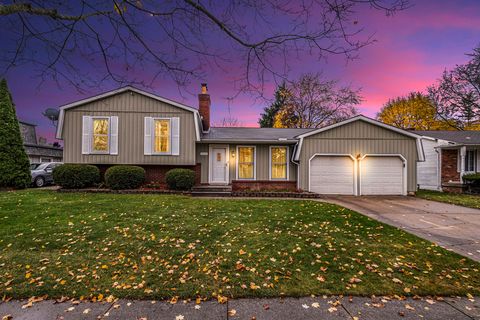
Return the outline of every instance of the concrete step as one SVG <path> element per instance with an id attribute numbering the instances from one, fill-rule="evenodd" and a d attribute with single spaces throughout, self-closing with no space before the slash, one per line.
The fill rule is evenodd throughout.
<path id="1" fill-rule="evenodd" d="M 192 192 L 230 192 L 232 191 L 232 187 L 230 186 L 226 186 L 222 185 L 218 186 L 214 186 L 208 185 L 210 186 L 196 186 L 192 188 Z"/>

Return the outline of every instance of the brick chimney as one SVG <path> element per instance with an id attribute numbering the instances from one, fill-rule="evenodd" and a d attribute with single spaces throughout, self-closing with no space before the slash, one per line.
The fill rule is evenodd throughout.
<path id="1" fill-rule="evenodd" d="M 199 113 L 202 119 L 202 121 L 203 131 L 208 131 L 210 127 L 210 107 L 211 103 L 210 96 L 208 93 L 207 84 L 202 82 L 201 87 L 201 92 L 198 96 L 199 100 Z"/>

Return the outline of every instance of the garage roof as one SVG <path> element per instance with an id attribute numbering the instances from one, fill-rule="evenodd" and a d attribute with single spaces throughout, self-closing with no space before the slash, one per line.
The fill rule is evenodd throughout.
<path id="1" fill-rule="evenodd" d="M 312 130 L 308 132 L 301 134 L 297 136 L 300 140 L 295 152 L 294 160 L 298 161 L 300 156 L 300 152 L 303 144 L 303 139 L 310 136 L 342 126 L 352 122 L 359 121 L 363 121 L 398 133 L 412 138 L 416 140 L 417 150 L 419 161 L 425 161 L 423 149 L 421 142 L 422 135 L 401 129 L 384 123 L 367 117 L 362 115 L 358 115 L 343 121 L 321 128 Z"/>

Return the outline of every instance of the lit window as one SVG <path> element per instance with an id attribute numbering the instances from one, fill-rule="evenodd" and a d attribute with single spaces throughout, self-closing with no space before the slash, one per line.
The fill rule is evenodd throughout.
<path id="1" fill-rule="evenodd" d="M 155 153 L 170 153 L 170 119 L 156 119 L 154 123 L 155 124 L 154 150 Z"/>
<path id="2" fill-rule="evenodd" d="M 287 179 L 287 167 L 288 163 L 287 158 L 287 147 L 271 147 L 271 179 Z"/>
<path id="3" fill-rule="evenodd" d="M 466 151 L 465 160 L 465 171 L 468 172 L 475 172 L 476 167 L 475 162 L 476 164 L 476 150 L 468 150 Z"/>
<path id="4" fill-rule="evenodd" d="M 93 152 L 108 152 L 109 148 L 109 118 L 93 118 Z"/>
<path id="5" fill-rule="evenodd" d="M 255 159 L 255 151 L 254 147 L 238 147 L 238 179 L 254 179 Z"/>

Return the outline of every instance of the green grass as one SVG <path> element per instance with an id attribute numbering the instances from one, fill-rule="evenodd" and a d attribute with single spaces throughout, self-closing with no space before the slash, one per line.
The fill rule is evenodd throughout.
<path id="1" fill-rule="evenodd" d="M 420 198 L 441 202 L 463 206 L 467 207 L 480 209 L 480 195 L 459 194 L 453 193 L 442 192 L 425 190 L 418 190 L 416 195 Z"/>
<path id="2" fill-rule="evenodd" d="M 27 190 L 0 193 L 0 294 L 16 298 L 47 294 L 51 297 L 67 296 L 88 298 L 113 296 L 145 299 L 201 297 L 303 296 L 313 294 L 331 294 L 388 295 L 392 294 L 447 295 L 480 294 L 480 265 L 412 235 L 335 205 L 311 201 L 286 200 L 222 199 L 215 200 L 163 195 L 64 194 L 51 191 Z"/>

